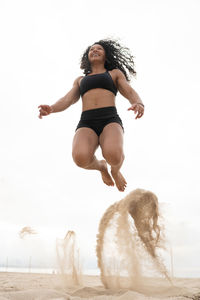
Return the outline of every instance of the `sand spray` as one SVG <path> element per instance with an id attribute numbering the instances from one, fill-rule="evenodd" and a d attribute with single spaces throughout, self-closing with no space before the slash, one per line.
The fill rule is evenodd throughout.
<path id="1" fill-rule="evenodd" d="M 24 239 L 24 237 L 28 235 L 33 235 L 38 233 L 35 231 L 35 230 L 28 226 L 26 226 L 22 228 L 19 233 L 19 237 L 22 239 Z"/>
<path id="2" fill-rule="evenodd" d="M 58 272 L 61 276 L 64 285 L 69 286 L 77 286 L 82 285 L 82 274 L 80 260 L 79 254 L 79 250 L 77 247 L 76 240 L 76 236 L 74 231 L 68 231 L 64 239 L 57 239 L 56 244 L 56 248 L 57 260 L 59 268 Z"/>
<path id="3" fill-rule="evenodd" d="M 97 236 L 97 243 L 96 250 L 98 262 L 98 266 L 101 272 L 101 280 L 105 287 L 113 289 L 120 288 L 129 288 L 133 289 L 140 286 L 151 269 L 151 275 L 157 273 L 165 277 L 171 282 L 168 272 L 159 254 L 159 250 L 164 248 L 164 239 L 163 228 L 159 223 L 161 216 L 159 215 L 158 202 L 156 195 L 149 191 L 138 189 L 133 191 L 120 201 L 115 203 L 108 208 L 100 221 L 99 228 L 99 232 Z"/>
<path id="4" fill-rule="evenodd" d="M 159 211 L 158 199 L 152 192 L 141 189 L 136 189 L 127 195 L 126 197 L 110 206 L 105 212 L 100 221 L 98 230 L 96 251 L 98 263 L 101 274 L 101 281 L 106 288 L 115 289 L 123 288 L 136 289 L 144 284 L 146 277 L 151 277 L 161 275 L 171 282 L 168 272 L 162 260 L 162 256 L 159 251 L 165 248 L 164 228 L 161 222 L 162 217 Z M 75 231 L 68 231 L 64 239 L 56 239 L 56 250 L 58 266 L 58 272 L 65 286 L 78 286 L 82 285 L 82 269 L 80 261 L 79 250 L 77 247 Z M 27 235 L 37 234 L 37 232 L 28 226 L 21 229 L 19 235 L 22 239 Z"/>

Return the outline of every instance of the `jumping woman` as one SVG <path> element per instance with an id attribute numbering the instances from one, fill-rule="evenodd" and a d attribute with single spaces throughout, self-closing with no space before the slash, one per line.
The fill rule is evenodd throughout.
<path id="1" fill-rule="evenodd" d="M 87 48 L 81 59 L 81 67 L 84 71 L 85 76 L 81 76 L 75 79 L 72 89 L 63 97 L 51 106 L 47 105 L 39 105 L 39 119 L 52 113 L 63 111 L 82 98 L 82 112 L 80 120 L 77 127 L 73 141 L 72 154 L 74 162 L 81 168 L 100 171 L 104 183 L 109 186 L 116 185 L 119 191 L 124 191 L 127 183 L 120 171 L 124 159 L 123 144 L 123 124 L 117 112 L 115 104 L 115 99 L 118 91 L 126 98 L 128 99 L 131 105 L 128 109 L 133 111 L 136 115 L 136 119 L 141 118 L 144 113 L 144 106 L 139 96 L 129 84 L 130 79 L 129 75 L 135 75 L 133 56 L 130 53 L 129 49 L 121 46 L 119 43 L 113 40 L 106 39 L 96 42 Z M 95 155 L 95 150 L 100 146 L 105 160 L 98 160 Z M 107 164 L 111 166 L 111 172 L 108 171 Z"/>

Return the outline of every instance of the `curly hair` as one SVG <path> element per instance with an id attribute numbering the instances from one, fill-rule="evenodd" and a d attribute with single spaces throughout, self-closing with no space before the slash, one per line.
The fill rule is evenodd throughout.
<path id="1" fill-rule="evenodd" d="M 102 46 L 104 48 L 106 56 L 105 67 L 108 70 L 118 69 L 122 71 L 128 81 L 130 81 L 130 77 L 136 75 L 136 72 L 134 68 L 134 62 L 133 58 L 134 58 L 130 52 L 129 48 L 123 46 L 118 43 L 117 41 L 109 39 L 104 39 L 99 41 L 92 44 L 98 44 Z M 91 66 L 88 58 L 88 54 L 90 49 L 92 45 L 87 48 L 82 56 L 80 66 L 80 68 L 84 70 L 84 74 L 89 74 L 91 71 Z"/>

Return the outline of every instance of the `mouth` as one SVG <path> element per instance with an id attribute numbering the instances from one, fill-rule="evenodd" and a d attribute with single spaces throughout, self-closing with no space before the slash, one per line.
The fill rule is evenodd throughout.
<path id="1" fill-rule="evenodd" d="M 100 55 L 96 53 L 91 55 L 93 56 L 91 57 L 99 57 Z"/>

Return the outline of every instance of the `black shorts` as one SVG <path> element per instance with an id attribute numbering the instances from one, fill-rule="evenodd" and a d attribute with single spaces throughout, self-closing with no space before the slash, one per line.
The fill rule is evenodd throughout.
<path id="1" fill-rule="evenodd" d="M 122 122 L 118 114 L 117 113 L 116 107 L 112 106 L 108 107 L 106 107 L 83 111 L 81 115 L 81 118 L 76 129 L 84 127 L 90 128 L 95 131 L 95 133 L 99 136 L 102 132 L 105 126 L 110 123 L 116 123 L 120 124 L 123 130 L 124 130 Z"/>

